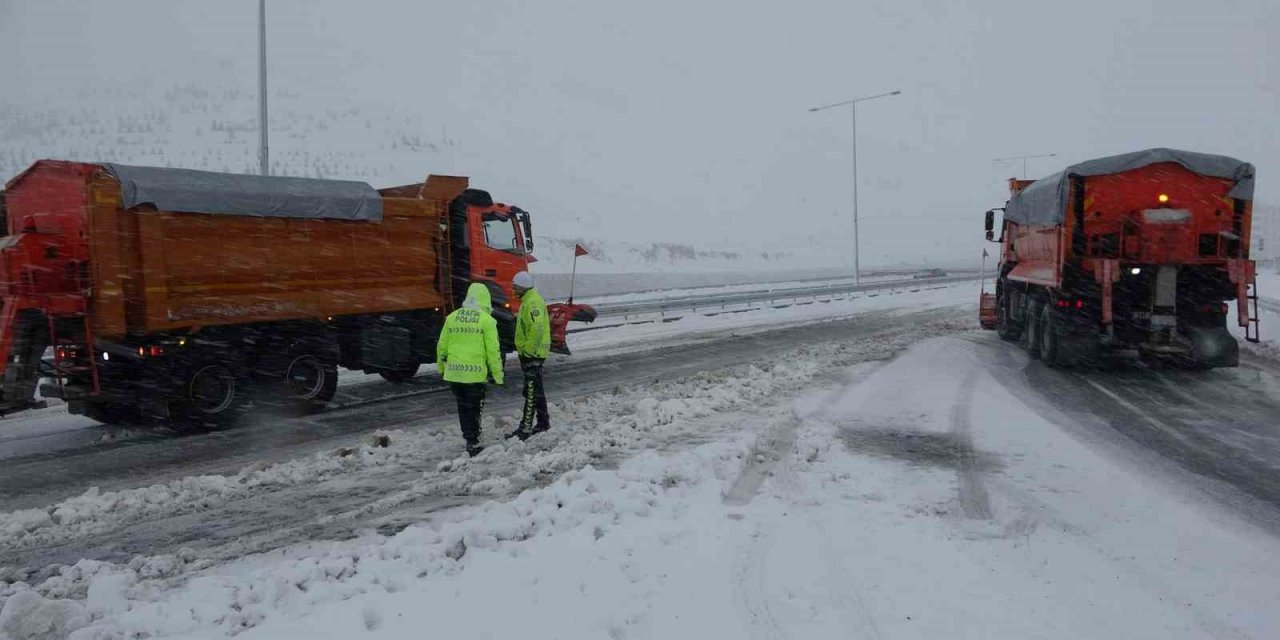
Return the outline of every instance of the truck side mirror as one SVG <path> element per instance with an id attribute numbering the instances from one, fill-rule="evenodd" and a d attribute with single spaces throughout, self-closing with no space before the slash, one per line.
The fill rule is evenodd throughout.
<path id="1" fill-rule="evenodd" d="M 526 211 L 520 209 L 517 213 L 517 218 L 521 226 L 525 241 L 525 245 L 524 249 L 527 254 L 532 254 L 534 250 L 534 245 L 532 227 L 531 225 L 530 214 Z"/>
<path id="2" fill-rule="evenodd" d="M 984 226 L 985 228 L 985 237 L 987 241 L 1000 242 L 1002 239 L 996 239 L 994 235 L 994 227 L 995 223 L 994 214 L 998 209 L 991 209 L 985 212 Z"/>

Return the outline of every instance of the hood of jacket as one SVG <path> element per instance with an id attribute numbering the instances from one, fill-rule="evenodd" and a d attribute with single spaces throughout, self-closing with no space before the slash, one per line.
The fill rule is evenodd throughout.
<path id="1" fill-rule="evenodd" d="M 477 309 L 487 313 L 492 313 L 491 295 L 487 286 L 481 283 L 473 283 L 468 287 L 466 297 L 463 304 L 463 308 Z"/>

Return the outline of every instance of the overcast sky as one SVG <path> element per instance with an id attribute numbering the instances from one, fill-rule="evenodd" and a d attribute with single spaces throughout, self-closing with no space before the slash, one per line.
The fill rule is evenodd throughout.
<path id="1" fill-rule="evenodd" d="M 473 1 L 469 2 L 268 0 L 272 83 L 318 105 L 345 100 L 414 112 L 462 141 L 473 153 L 435 171 L 467 174 L 536 212 L 554 216 L 561 232 L 572 220 L 589 236 L 767 247 L 849 236 L 851 116 L 847 108 L 809 114 L 810 107 L 900 88 L 902 95 L 860 104 L 857 139 L 864 263 L 925 256 L 966 257 L 981 251 L 981 212 L 1004 201 L 1004 179 L 1021 171 L 1021 163 L 993 163 L 1002 156 L 1055 152 L 1059 157 L 1030 161 L 1033 177 L 1075 161 L 1159 145 L 1233 155 L 1258 165 L 1260 201 L 1280 203 L 1280 44 L 1280 3 L 1271 0 L 1225 1 L 1073 0 L 1069 2 L 891 0 L 882 2 L 663 0 L 637 2 Z M 0 102 L 17 104 L 84 85 L 161 87 L 209 80 L 255 87 L 257 0 L 0 0 Z M 419 180 L 424 167 L 405 167 L 404 181 Z"/>

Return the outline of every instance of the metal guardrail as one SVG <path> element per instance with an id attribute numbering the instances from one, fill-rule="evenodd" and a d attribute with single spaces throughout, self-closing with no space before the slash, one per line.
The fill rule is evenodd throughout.
<path id="1" fill-rule="evenodd" d="M 977 273 L 933 278 L 895 280 L 857 285 L 846 283 L 729 293 L 716 295 L 684 296 L 642 301 L 595 305 L 600 318 L 621 317 L 674 311 L 723 308 L 735 305 L 766 302 L 773 303 L 867 292 L 874 292 L 906 288 L 921 288 L 933 285 L 975 281 L 981 278 Z"/>

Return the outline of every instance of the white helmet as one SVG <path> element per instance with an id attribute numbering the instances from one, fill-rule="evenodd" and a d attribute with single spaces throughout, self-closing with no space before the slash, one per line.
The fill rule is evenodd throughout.
<path id="1" fill-rule="evenodd" d="M 523 289 L 531 289 L 535 288 L 534 280 L 531 274 L 526 271 L 523 271 L 516 274 L 513 279 L 513 286 Z"/>

